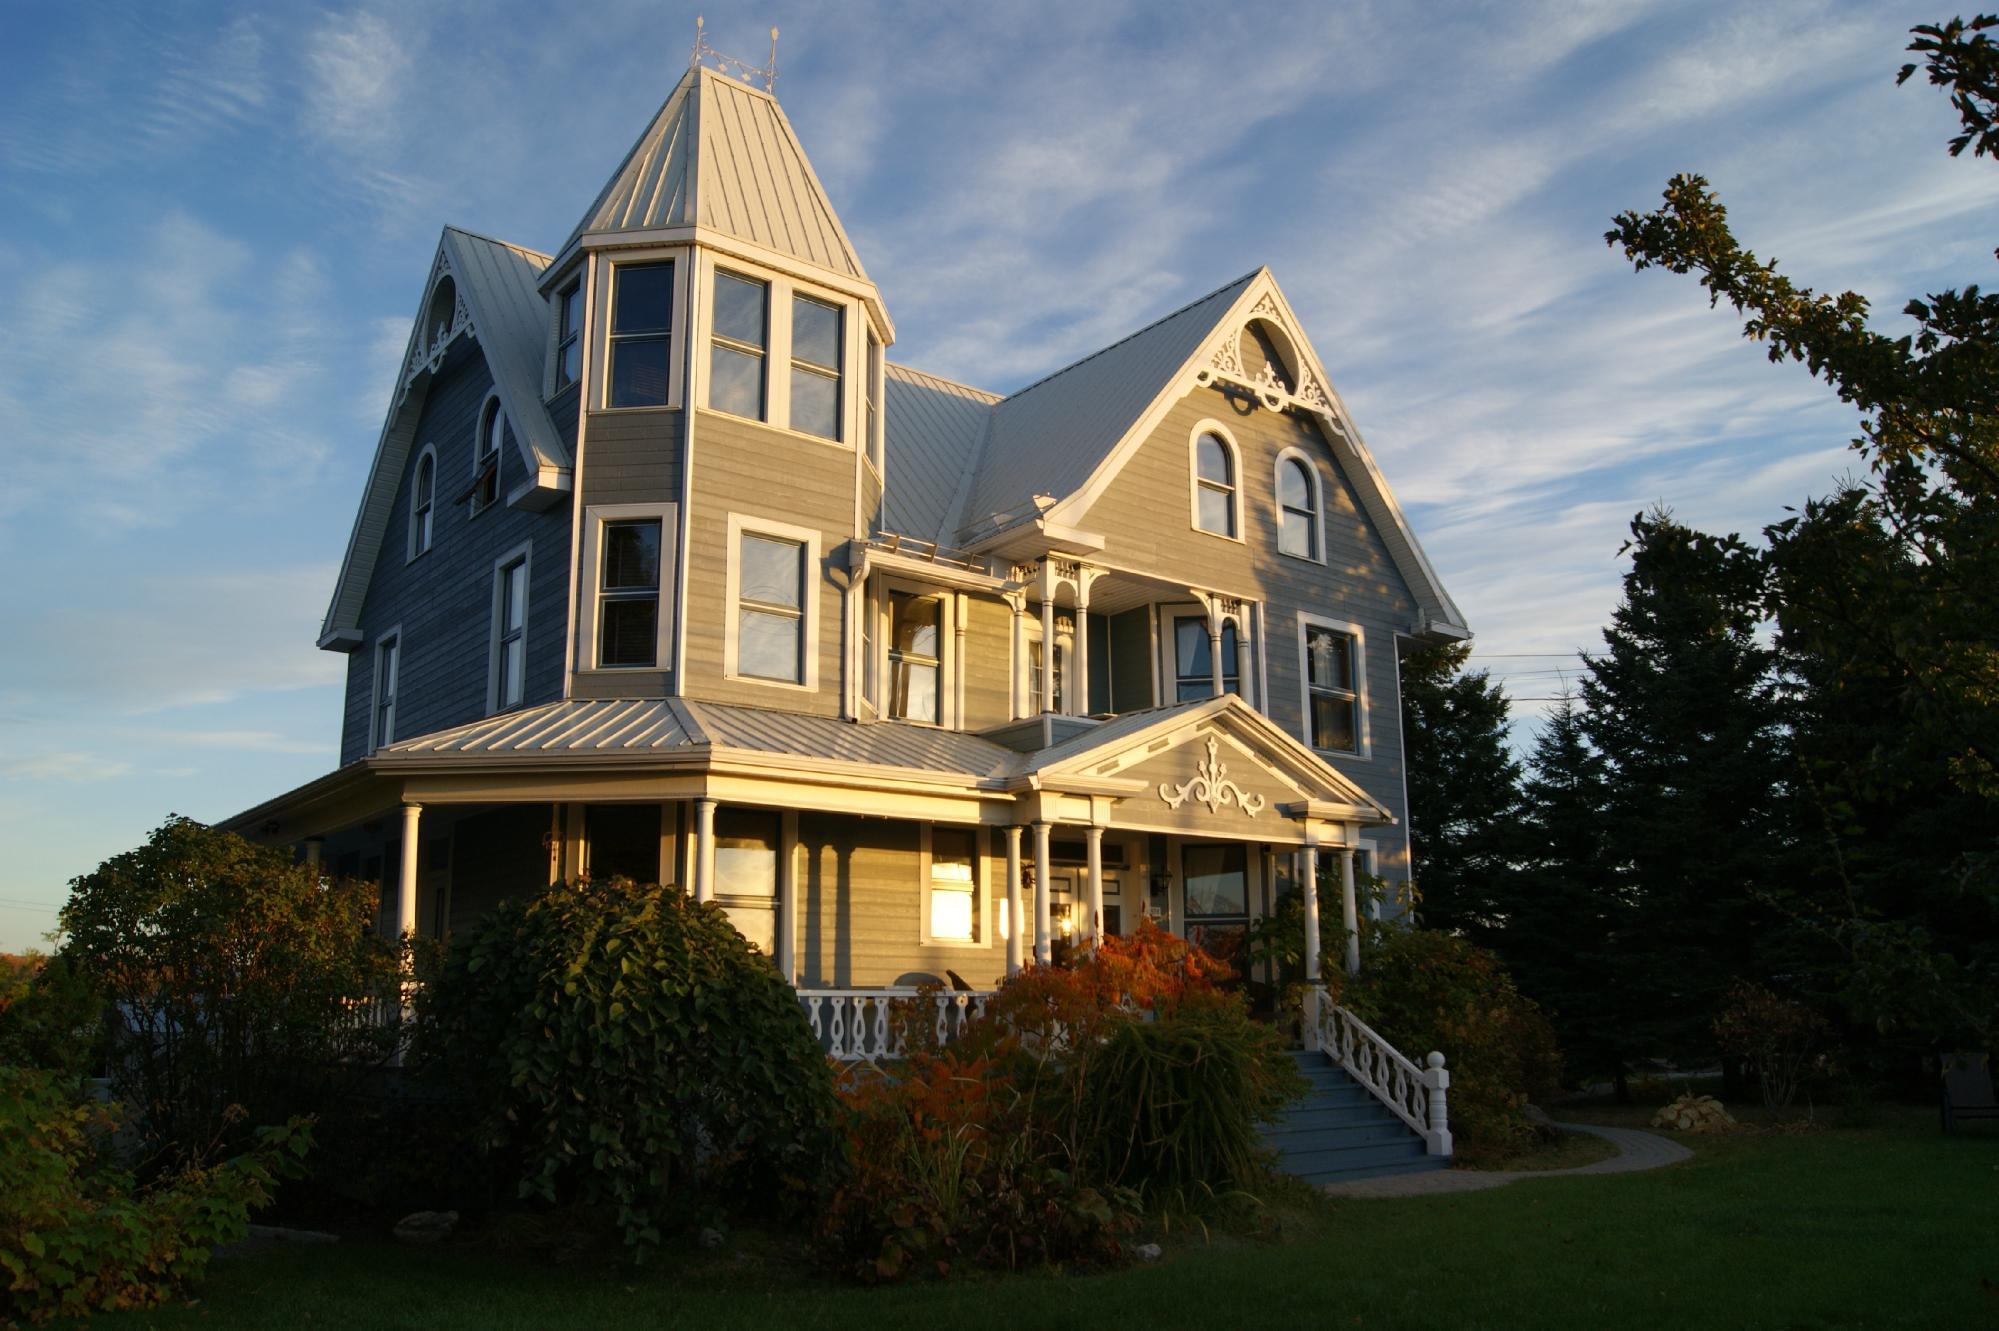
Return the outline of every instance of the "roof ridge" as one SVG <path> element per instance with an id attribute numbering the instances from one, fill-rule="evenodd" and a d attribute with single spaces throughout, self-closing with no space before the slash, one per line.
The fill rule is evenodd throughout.
<path id="1" fill-rule="evenodd" d="M 963 389 L 978 396 L 988 398 L 992 404 L 1003 400 L 1005 395 L 981 388 L 963 381 L 922 370 L 906 363 L 884 360 L 884 368 L 900 370 L 944 385 Z"/>
<path id="2" fill-rule="evenodd" d="M 1248 282 L 1264 271 L 1265 266 L 1260 266 L 1250 272 L 1229 281 L 1118 339 L 1050 373 L 1001 399 L 1006 402 L 1020 397 L 1053 380 L 1062 376 L 1206 302 L 1232 287 Z"/>
<path id="3" fill-rule="evenodd" d="M 446 223 L 443 229 L 494 245 L 512 250 L 526 257 L 541 260 L 544 266 L 551 261 L 553 256 L 485 233 Z"/>

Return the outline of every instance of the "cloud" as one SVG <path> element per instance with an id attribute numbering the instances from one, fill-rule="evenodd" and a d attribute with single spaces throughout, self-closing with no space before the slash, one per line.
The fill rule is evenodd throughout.
<path id="1" fill-rule="evenodd" d="M 45 782 L 49 781 L 73 784 L 114 779 L 131 775 L 135 766 L 127 760 L 106 758 L 90 753 L 71 751 L 56 751 L 15 759 L 0 758 L 0 779 Z"/>

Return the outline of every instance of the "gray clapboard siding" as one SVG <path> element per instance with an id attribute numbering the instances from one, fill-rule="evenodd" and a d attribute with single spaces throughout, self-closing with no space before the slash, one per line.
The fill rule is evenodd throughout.
<path id="1" fill-rule="evenodd" d="M 404 635 L 398 682 L 398 736 L 417 735 L 474 720 L 486 714 L 495 560 L 524 542 L 531 541 L 525 704 L 556 700 L 562 688 L 562 643 L 567 614 L 570 511 L 566 504 L 543 513 L 512 509 L 503 501 L 473 516 L 469 502 L 458 502 L 473 483 L 474 441 L 480 410 L 493 384 L 484 362 L 476 354 L 439 377 L 426 401 L 363 603 L 360 623 L 366 640 L 349 658 L 341 760 L 350 763 L 367 755 L 376 643 L 382 633 L 400 623 Z M 412 562 L 406 558 L 413 475 L 425 444 L 435 445 L 437 460 L 432 549 Z M 522 479 L 519 456 L 510 447 L 501 449 L 500 495 Z"/>
<path id="2" fill-rule="evenodd" d="M 844 616 L 842 592 L 827 576 L 827 566 L 845 560 L 844 544 L 853 536 L 855 468 L 852 451 L 704 409 L 695 423 L 686 590 L 685 697 L 828 715 L 840 712 Z M 818 641 L 807 648 L 817 652 L 818 686 L 815 692 L 724 677 L 724 636 L 734 612 L 726 602 L 729 550 L 728 519 L 731 513 L 819 531 L 821 567 L 808 571 L 808 585 L 817 599 Z"/>
<path id="3" fill-rule="evenodd" d="M 912 970 L 942 976 L 950 969 L 978 988 L 992 988 L 1004 973 L 1005 948 L 997 940 L 997 911 L 987 906 L 990 938 L 976 947 L 921 945 L 920 829 L 917 824 L 807 813 L 799 815 L 799 910 L 797 950 L 801 988 L 886 986 Z M 1003 876 L 1003 865 L 988 854 L 981 866 L 981 891 L 990 892 Z"/>
<path id="4" fill-rule="evenodd" d="M 1006 602 L 993 598 L 975 596 L 967 597 L 964 711 L 960 729 L 979 730 L 1010 721 L 1012 704 L 1010 675 L 1012 612 Z"/>
<path id="5" fill-rule="evenodd" d="M 677 503 L 681 499 L 683 414 L 679 409 L 591 411 L 581 481 L 584 505 L 619 503 Z"/>

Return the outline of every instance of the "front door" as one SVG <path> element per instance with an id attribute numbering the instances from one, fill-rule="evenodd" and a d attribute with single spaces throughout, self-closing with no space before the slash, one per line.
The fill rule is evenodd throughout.
<path id="1" fill-rule="evenodd" d="M 1050 871 L 1051 931 L 1057 938 L 1073 938 L 1082 929 L 1089 902 L 1087 870 L 1063 868 Z M 1107 935 L 1122 936 L 1123 871 L 1106 869 L 1104 873 L 1103 929 Z"/>
<path id="2" fill-rule="evenodd" d="M 1250 900 L 1247 844 L 1238 842 L 1201 843 L 1191 842 L 1181 846 L 1181 869 L 1188 940 L 1221 958 L 1241 962 L 1250 921 Z"/>

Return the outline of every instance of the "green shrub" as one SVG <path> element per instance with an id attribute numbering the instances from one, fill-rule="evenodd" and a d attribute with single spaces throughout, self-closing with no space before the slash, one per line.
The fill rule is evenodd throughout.
<path id="1" fill-rule="evenodd" d="M 0 998 L 0 1063 L 52 1071 L 71 1081 L 100 1072 L 106 1063 L 105 1003 L 101 992 L 70 955 L 39 958 L 17 972 L 17 987 L 5 998 Z"/>
<path id="2" fill-rule="evenodd" d="M 193 1157 L 217 1142 L 242 1145 L 250 1124 L 276 1122 L 296 1113 L 325 1111 L 352 1093 L 396 1048 L 398 1030 L 357 1019 L 357 1001 L 395 994 L 401 978 L 402 947 L 373 933 L 377 891 L 372 884 L 329 883 L 288 853 L 176 817 L 154 832 L 146 845 L 106 861 L 93 873 L 75 879 L 60 919 L 66 938 L 59 955 L 119 1016 L 110 1034 L 109 1062 L 119 1095 L 137 1110 L 139 1127 L 167 1159 Z"/>
<path id="3" fill-rule="evenodd" d="M 0 1322 L 32 1321 L 151 1306 L 177 1296 L 201 1276 L 215 1246 L 244 1237 L 249 1211 L 270 1201 L 277 1179 L 298 1173 L 311 1142 L 309 1125 L 303 1119 L 261 1132 L 250 1152 L 212 1167 L 189 1165 L 142 1191 L 126 1173 L 97 1166 L 92 1142 L 111 1126 L 107 1109 L 75 1105 L 55 1074 L 0 1066 L 0 1278 Z"/>
<path id="4" fill-rule="evenodd" d="M 1543 1134 L 1523 1112 L 1530 1101 L 1556 1090 L 1560 1080 L 1560 1057 L 1550 1025 L 1539 1007 L 1520 993 L 1494 953 L 1456 936 L 1418 928 L 1383 928 L 1371 938 L 1358 977 L 1335 974 L 1334 999 L 1351 1010 L 1409 1058 L 1420 1062 L 1432 1049 L 1446 1054 L 1450 1076 L 1449 1117 L 1456 1155 L 1468 1162 L 1492 1162 L 1537 1143 Z"/>
<path id="5" fill-rule="evenodd" d="M 533 899 L 504 902 L 452 956 L 421 1000 L 420 1060 L 481 1105 L 484 1142 L 516 1164 L 521 1198 L 608 1207 L 633 1257 L 641 1258 L 662 1241 L 664 1227 L 691 1222 L 728 1200 L 803 1195 L 839 1157 L 831 1073 L 790 986 L 735 930 L 719 906 L 695 903 L 679 890 L 620 881 L 555 888 Z"/>

